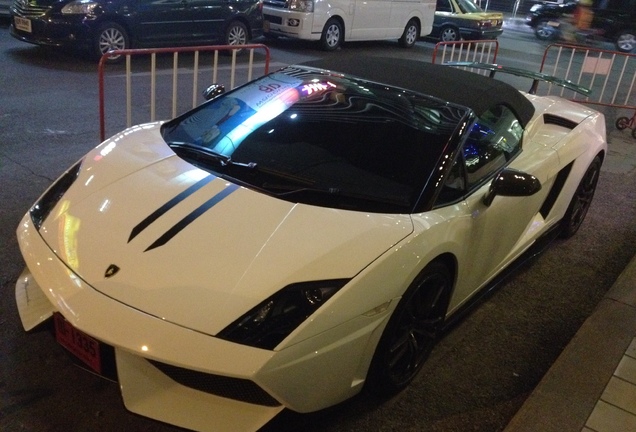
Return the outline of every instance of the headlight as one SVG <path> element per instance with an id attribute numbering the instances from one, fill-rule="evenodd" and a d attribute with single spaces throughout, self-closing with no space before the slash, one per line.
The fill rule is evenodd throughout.
<path id="1" fill-rule="evenodd" d="M 542 5 L 540 4 L 534 4 L 532 7 L 531 5 L 530 12 L 534 12 L 542 7 Z"/>
<path id="2" fill-rule="evenodd" d="M 61 10 L 62 14 L 71 14 L 92 15 L 94 10 L 99 4 L 91 0 L 79 0 L 71 2 L 64 6 Z"/>
<path id="3" fill-rule="evenodd" d="M 35 227 L 39 230 L 42 224 L 52 210 L 76 179 L 80 171 L 82 161 L 81 160 L 66 171 L 40 198 L 32 207 L 29 211 L 30 215 Z"/>
<path id="4" fill-rule="evenodd" d="M 219 333 L 217 337 L 226 340 L 263 349 L 273 349 L 286 337 L 347 283 L 348 279 L 309 282 L 294 284 L 286 287 L 248 312 Z"/>
<path id="5" fill-rule="evenodd" d="M 290 0 L 289 5 L 289 9 L 292 10 L 302 12 L 313 12 L 314 8 L 313 0 Z"/>

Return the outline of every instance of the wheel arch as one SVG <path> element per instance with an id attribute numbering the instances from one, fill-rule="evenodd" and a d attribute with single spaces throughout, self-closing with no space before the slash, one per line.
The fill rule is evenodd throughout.
<path id="1" fill-rule="evenodd" d="M 347 30 L 348 28 L 346 24 L 346 21 L 340 13 L 335 13 L 332 15 L 328 15 L 323 25 L 323 29 L 325 27 L 328 22 L 332 19 L 334 19 L 338 21 L 342 27 L 343 29 L 343 38 L 342 42 L 344 43 L 347 35 Z"/>
<path id="2" fill-rule="evenodd" d="M 441 40 L 443 32 L 447 29 L 451 29 L 455 30 L 457 34 L 457 38 L 456 40 L 458 41 L 462 39 L 460 27 L 457 25 L 451 22 L 446 22 L 439 27 L 439 33 L 438 35 Z"/>
<path id="3" fill-rule="evenodd" d="M 135 32 L 132 32 L 130 26 L 124 18 L 117 14 L 109 14 L 101 16 L 96 25 L 92 26 L 91 35 L 91 41 L 97 36 L 97 32 L 106 24 L 113 23 L 118 25 L 122 27 L 126 32 L 129 40 L 130 48 L 134 48 L 138 43 L 134 35 Z"/>
<path id="4" fill-rule="evenodd" d="M 246 27 L 248 34 L 248 40 L 253 39 L 252 29 L 249 21 L 247 17 L 243 15 L 236 15 L 226 20 L 223 29 L 222 36 L 226 33 L 232 23 L 237 22 L 237 21 L 241 23 Z"/>

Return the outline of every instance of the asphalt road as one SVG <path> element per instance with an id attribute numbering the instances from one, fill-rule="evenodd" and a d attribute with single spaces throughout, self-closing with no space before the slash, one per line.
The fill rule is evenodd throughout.
<path id="1" fill-rule="evenodd" d="M 284 412 L 263 429 L 268 432 L 289 431 L 501 431 L 636 252 L 635 144 L 626 133 L 610 130 L 610 154 L 603 170 L 595 200 L 580 233 L 566 242 L 559 241 L 505 282 L 444 337 L 416 381 L 406 390 L 390 400 L 380 401 L 360 397 L 319 413 L 306 415 Z M 14 301 L 14 284 L 23 266 L 15 235 L 17 223 L 35 199 L 67 167 L 98 143 L 97 79 L 96 65 L 73 54 L 47 51 L 11 39 L 6 21 L 0 23 L 0 244 L 4 245 L 0 254 L 0 431 L 174 431 L 179 429 L 131 414 L 123 407 L 117 385 L 75 368 L 48 332 L 43 330 L 28 334 L 22 330 Z M 536 64 L 544 48 L 528 32 L 508 32 L 501 38 L 500 57 L 517 65 Z M 402 56 L 430 59 L 433 44 L 420 41 L 412 51 L 399 50 L 394 42 L 348 44 L 343 50 L 328 55 L 347 56 L 375 55 Z M 326 55 L 309 44 L 278 40 L 271 45 L 273 64 L 286 64 Z M 615 112 L 607 112 L 610 126 Z"/>

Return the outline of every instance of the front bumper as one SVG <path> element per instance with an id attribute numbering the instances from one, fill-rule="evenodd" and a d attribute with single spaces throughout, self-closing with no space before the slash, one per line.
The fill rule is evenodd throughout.
<path id="1" fill-rule="evenodd" d="M 141 415 L 195 430 L 236 431 L 256 431 L 286 407 L 299 412 L 315 411 L 340 402 L 356 394 L 361 390 L 374 346 L 386 321 L 386 316 L 359 317 L 314 337 L 277 352 L 254 348 L 222 340 L 178 325 L 129 307 L 95 290 L 62 262 L 41 238 L 27 214 L 18 228 L 20 246 L 27 267 L 16 283 L 16 301 L 24 329 L 29 330 L 58 311 L 73 326 L 103 343 L 114 347 L 118 379 L 126 408 Z M 238 392 L 227 390 L 227 384 L 249 389 L 254 397 L 234 397 Z M 190 385 L 205 380 L 210 386 Z"/>
<path id="2" fill-rule="evenodd" d="M 17 15 L 14 13 L 11 19 L 10 34 L 15 38 L 22 41 L 42 46 L 77 48 L 88 48 L 91 43 L 91 25 L 92 21 L 87 21 L 80 17 L 71 17 L 67 18 L 51 17 L 46 15 L 38 17 L 29 17 Z M 31 31 L 20 30 L 16 27 L 15 20 L 15 16 L 30 20 Z"/>
<path id="3" fill-rule="evenodd" d="M 498 28 L 482 30 L 477 29 L 473 28 L 460 28 L 460 34 L 464 40 L 488 40 L 495 39 L 503 33 L 503 28 Z"/>
<path id="4" fill-rule="evenodd" d="M 321 28 L 314 32 L 314 14 L 310 13 L 294 12 L 281 9 L 264 7 L 263 11 L 264 23 L 264 35 L 275 35 L 307 40 L 319 40 L 321 36 Z"/>

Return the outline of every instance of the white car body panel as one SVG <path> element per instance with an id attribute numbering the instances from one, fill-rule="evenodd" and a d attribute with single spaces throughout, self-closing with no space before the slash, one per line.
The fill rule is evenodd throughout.
<path id="1" fill-rule="evenodd" d="M 142 158 L 138 167 L 125 166 L 132 158 L 127 143 L 147 143 L 150 136 L 162 144 L 148 147 L 166 147 L 158 133 L 159 124 L 150 128 L 131 130 L 114 146 L 108 140 L 86 158 L 85 177 L 80 177 L 76 183 L 85 185 L 68 193 L 39 232 L 49 246 L 84 280 L 99 291 L 126 304 L 168 321 L 211 335 L 218 333 L 240 315 L 285 286 L 299 281 L 320 280 L 328 273 L 332 279 L 350 277 L 413 231 L 409 216 L 373 215 L 289 203 L 240 187 L 221 199 L 166 244 L 149 250 L 153 243 L 187 216 L 227 190 L 228 182 L 197 169 L 176 156 L 157 155 L 157 162 Z M 129 235 L 140 222 L 198 180 L 208 177 L 214 180 L 185 198 L 130 240 Z M 103 172 L 102 164 L 127 167 L 120 180 L 110 169 L 111 179 L 101 179 L 97 173 Z M 122 269 L 112 281 L 103 276 L 110 264 L 115 264 Z M 198 307 L 201 303 L 222 305 L 213 316 Z M 207 285 L 192 285 L 189 281 L 207 281 Z M 286 272 L 271 272 L 270 268 L 285 268 Z M 352 256 L 349 250 L 360 250 L 364 252 Z M 103 148 L 112 148 L 107 155 L 102 156 Z M 223 271 L 209 272 L 212 267 Z"/>

